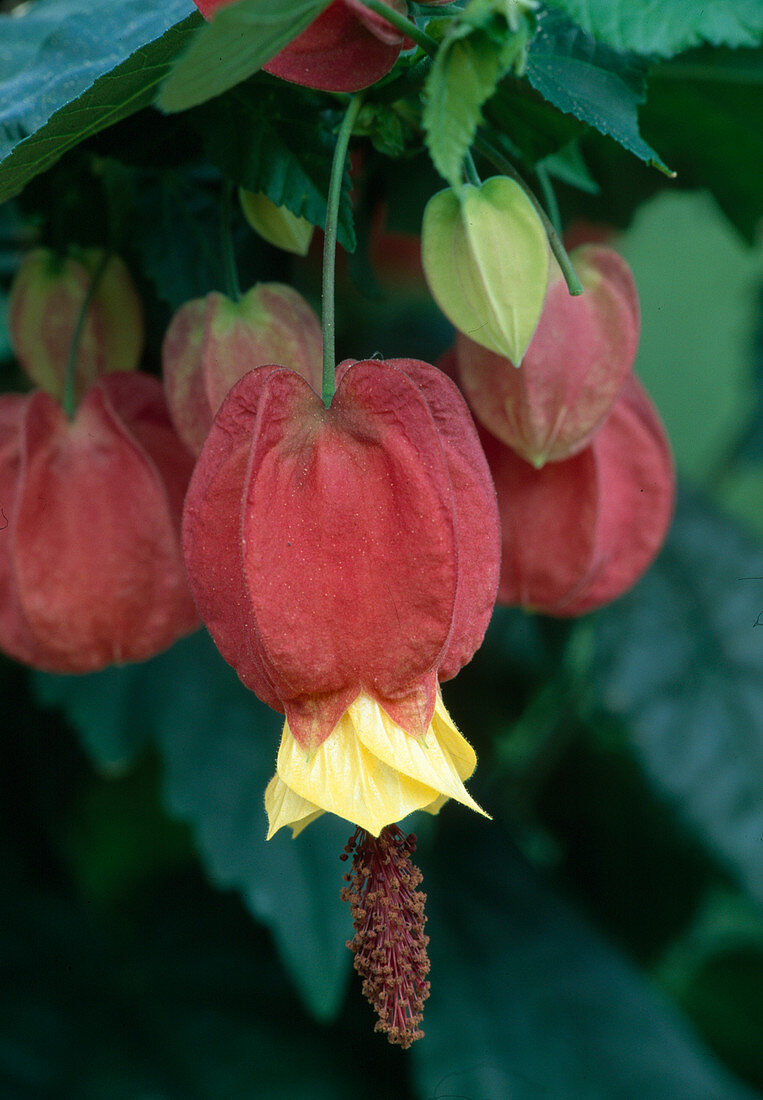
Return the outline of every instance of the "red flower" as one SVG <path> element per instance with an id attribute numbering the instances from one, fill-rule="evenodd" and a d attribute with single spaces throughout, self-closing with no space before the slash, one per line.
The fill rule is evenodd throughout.
<path id="1" fill-rule="evenodd" d="M 99 378 L 86 393 L 72 422 L 51 396 L 38 390 L 27 396 L 5 395 L 0 403 L 0 649 L 34 667 L 60 672 L 88 672 L 110 664 L 149 658 L 198 625 L 185 577 L 178 532 L 182 500 L 193 464 L 170 424 L 159 381 L 142 374 L 112 374 Z"/>
<path id="2" fill-rule="evenodd" d="M 536 469 L 499 440 L 483 431 L 481 437 L 498 495 L 502 529 L 502 561 L 498 601 L 560 616 L 578 615 L 609 602 L 630 588 L 647 568 L 662 545 L 672 515 L 674 479 L 670 449 L 657 413 L 636 378 L 630 375 L 612 411 L 587 448 L 568 459 Z"/>
<path id="3" fill-rule="evenodd" d="M 325 10 L 300 34 L 263 67 L 265 71 L 290 82 L 315 89 L 338 92 L 352 92 L 368 87 L 387 74 L 393 67 L 402 48 L 412 44 L 384 19 L 372 12 L 358 0 L 333 0 Z M 193 0 L 207 20 L 220 8 L 226 6 L 229 0 Z M 390 6 L 403 13 L 408 9 L 405 0 L 388 0 Z"/>
<path id="4" fill-rule="evenodd" d="M 413 360 L 347 362 L 339 368 L 339 386 L 329 409 L 299 374 L 283 368 L 262 367 L 247 374 L 231 391 L 219 412 L 199 458 L 188 493 L 184 518 L 184 547 L 190 580 L 201 614 L 222 653 L 248 687 L 287 717 L 275 778 L 266 795 L 272 831 L 287 823 L 298 829 L 323 810 L 333 811 L 377 835 L 383 826 L 418 808 L 438 809 L 446 796 L 476 807 L 462 785 L 476 763 L 473 752 L 451 723 L 439 696 L 437 681 L 451 677 L 470 659 L 481 640 L 492 610 L 498 571 L 498 527 L 494 492 L 470 416 L 455 386 L 433 366 Z"/>

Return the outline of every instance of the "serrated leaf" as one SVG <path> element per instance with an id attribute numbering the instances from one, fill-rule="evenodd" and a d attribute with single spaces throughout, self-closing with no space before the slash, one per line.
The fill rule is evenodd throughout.
<path id="1" fill-rule="evenodd" d="M 248 692 L 215 650 L 208 636 L 201 630 L 150 662 L 80 677 L 43 679 L 43 697 L 63 708 L 89 752 L 101 763 L 116 731 L 132 730 L 134 737 L 150 736 L 159 746 L 164 760 L 167 798 L 172 811 L 193 827 L 207 872 L 218 885 L 239 890 L 252 913 L 270 929 L 285 966 L 307 1007 L 317 1019 L 330 1019 L 338 1011 L 351 960 L 345 946 L 350 921 L 338 895 L 342 884 L 339 856 L 348 836 L 347 824 L 325 818 L 294 841 L 287 835 L 265 842 L 264 789 L 274 770 L 282 719 Z"/>
<path id="2" fill-rule="evenodd" d="M 492 94 L 522 47 L 524 39 L 521 35 L 511 34 L 505 26 L 500 34 L 481 26 L 467 33 L 467 26 L 456 24 L 439 49 L 425 85 L 425 103 L 422 120 L 426 136 L 426 143 L 436 169 L 452 187 L 457 188 L 461 185 L 464 158 L 472 143 L 477 127 L 482 119 L 481 108 Z"/>
<path id="3" fill-rule="evenodd" d="M 763 904 L 763 861 L 760 850 L 763 833 L 763 645 L 760 627 L 763 601 L 763 551 L 732 522 L 694 498 L 683 499 L 661 557 L 633 592 L 599 615 L 597 622 L 597 681 L 605 703 L 628 721 L 644 768 L 681 817 L 735 874 L 753 897 Z"/>
<path id="4" fill-rule="evenodd" d="M 27 182 L 56 163 L 64 154 L 81 142 L 151 103 L 156 86 L 169 69 L 170 62 L 187 40 L 197 23 L 197 16 L 192 16 L 145 45 L 140 45 L 119 64 L 122 53 L 101 54 L 88 65 L 75 66 L 71 81 L 62 82 L 60 68 L 66 69 L 69 58 L 41 50 L 35 70 L 39 83 L 39 98 L 32 95 L 12 109 L 0 123 L 6 134 L 6 140 L 0 147 L 0 203 L 19 193 Z M 142 41 L 150 25 L 146 19 L 137 22 L 133 35 L 119 36 L 120 45 L 125 41 Z M 167 25 L 168 19 L 165 11 L 161 22 L 154 16 L 155 26 Z M 57 71 L 46 82 L 45 75 L 51 66 Z M 187 6 L 176 0 L 169 10 Z M 81 28 L 69 32 L 76 42 Z M 11 81 L 10 88 L 15 88 L 17 82 Z M 59 108 L 51 110 L 51 104 L 57 104 Z M 0 90 L 6 94 L 6 84 Z"/>
<path id="5" fill-rule="evenodd" d="M 615 1097 L 648 1097 L 652 1100 L 745 1100 L 753 1100 L 748 1090 L 733 1081 L 698 1044 L 683 1021 L 649 989 L 648 984 L 559 898 L 537 880 L 515 852 L 510 839 L 496 824 L 475 823 L 453 815 L 453 823 L 439 833 L 432 864 L 422 859 L 431 940 L 432 992 L 424 1012 L 425 1039 L 411 1049 L 420 1097 L 442 1096 L 444 1084 L 457 1096 L 517 1100 L 536 1100 L 540 1096 L 561 1100 L 609 1100 Z"/>
<path id="6" fill-rule="evenodd" d="M 598 44 L 558 12 L 549 10 L 542 13 L 538 21 L 539 29 L 531 44 L 527 64 L 527 76 L 532 86 L 557 108 L 592 126 L 600 132 L 611 137 L 640 159 L 668 174 L 670 170 L 660 157 L 641 137 L 638 124 L 638 107 L 645 99 L 645 77 L 646 63 L 633 55 L 624 54 Z"/>
<path id="7" fill-rule="evenodd" d="M 187 51 L 177 62 L 157 96 L 157 105 L 166 112 L 177 112 L 202 103 L 226 91 L 251 76 L 311 23 L 328 4 L 330 0 L 241 0 L 217 11 L 212 22 L 201 28 Z"/>
<path id="8" fill-rule="evenodd" d="M 616 49 L 668 57 L 705 42 L 717 46 L 724 45 L 734 47 L 759 45 L 763 34 L 763 7 L 758 0 L 714 0 L 713 4 L 698 0 L 661 0 L 659 7 L 635 3 L 630 0 L 549 0 L 554 6 L 563 10 L 587 32 Z"/>
<path id="9" fill-rule="evenodd" d="M 224 174 L 249 191 L 264 193 L 277 206 L 285 206 L 293 213 L 322 228 L 325 224 L 329 183 L 335 142 L 334 124 L 339 125 L 340 118 L 322 109 L 314 93 L 279 83 L 276 88 L 253 81 L 199 107 L 189 115 L 189 121 L 200 130 L 207 156 Z M 350 252 L 355 248 L 352 207 L 349 196 L 351 182 L 346 171 L 340 201 L 338 236 L 340 244 Z"/>

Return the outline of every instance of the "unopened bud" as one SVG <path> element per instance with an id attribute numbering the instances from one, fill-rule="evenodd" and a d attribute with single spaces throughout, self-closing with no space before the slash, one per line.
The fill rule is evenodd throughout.
<path id="1" fill-rule="evenodd" d="M 64 260 L 46 248 L 37 248 L 27 254 L 11 286 L 9 305 L 9 332 L 17 358 L 32 382 L 58 399 L 63 396 L 69 362 L 76 336 L 75 393 L 78 397 L 101 375 L 114 372 L 133 371 L 138 366 L 143 347 L 144 329 L 142 306 L 131 277 L 123 261 L 116 255 L 107 256 L 101 249 L 88 249 Z"/>
<path id="2" fill-rule="evenodd" d="M 465 185 L 459 194 L 450 188 L 433 195 L 425 210 L 422 229 L 422 258 L 425 273 L 433 298 L 457 329 L 484 347 L 519 364 L 538 324 L 548 280 L 549 251 L 545 231 L 535 208 L 520 185 L 508 177 L 493 177 L 480 186 Z"/>
<path id="3" fill-rule="evenodd" d="M 269 243 L 285 251 L 302 256 L 307 255 L 313 235 L 314 227 L 308 220 L 293 213 L 284 206 L 276 206 L 264 193 L 255 193 L 240 189 L 239 194 L 242 209 L 248 223 L 255 232 Z"/>

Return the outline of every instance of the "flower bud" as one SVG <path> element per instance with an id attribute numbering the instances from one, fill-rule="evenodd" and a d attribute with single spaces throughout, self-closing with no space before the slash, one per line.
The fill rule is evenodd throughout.
<path id="1" fill-rule="evenodd" d="M 0 650 L 34 667 L 56 672 L 80 673 L 153 656 L 199 623 L 185 577 L 179 538 L 179 517 L 193 462 L 172 429 L 159 381 L 143 374 L 104 375 L 85 393 L 71 422 L 53 397 L 43 391 L 0 397 L 0 497 L 6 522 L 0 534 Z"/>
<path id="2" fill-rule="evenodd" d="M 441 309 L 458 330 L 486 348 L 519 364 L 531 339 L 541 313 L 548 278 L 549 252 L 544 226 L 530 200 L 519 184 L 506 177 L 492 177 L 480 186 L 465 185 L 459 194 L 448 188 L 431 197 L 425 209 L 422 228 L 422 260 L 430 291 Z"/>
<path id="3" fill-rule="evenodd" d="M 139 363 L 144 339 L 143 311 L 139 297 L 124 262 L 114 254 L 108 257 L 101 249 L 89 249 L 63 260 L 48 249 L 37 248 L 27 254 L 11 286 L 9 302 L 9 331 L 15 354 L 30 379 L 38 386 L 59 399 L 63 396 L 73 340 L 89 294 L 88 308 L 78 336 L 75 375 L 75 395 L 79 396 L 98 377 L 106 373 L 136 370 Z"/>
<path id="4" fill-rule="evenodd" d="M 256 285 L 236 303 L 216 291 L 187 303 L 175 314 L 165 336 L 162 355 L 165 390 L 170 411 L 177 432 L 194 455 L 200 451 L 216 413 L 228 391 L 247 371 L 266 364 L 281 363 L 300 373 L 316 390 L 320 390 L 322 363 L 322 339 L 319 321 L 306 301 L 288 285 L 272 283 Z"/>
<path id="5" fill-rule="evenodd" d="M 567 458 L 585 446 L 611 408 L 634 362 L 639 335 L 639 309 L 636 289 L 627 263 L 612 249 L 590 244 L 577 250 L 571 258 L 585 290 L 581 296 L 571 297 L 559 267 L 554 263 L 541 318 L 519 369 L 508 359 L 500 357 L 461 334 L 457 337 L 456 356 L 459 380 L 472 411 L 486 428 L 534 466 Z"/>
<path id="6" fill-rule="evenodd" d="M 559 616 L 577 616 L 611 601 L 631 587 L 647 568 L 663 543 L 673 510 L 674 476 L 669 446 L 656 411 L 635 377 L 630 375 L 609 416 L 585 449 L 568 459 L 536 469 L 484 430 L 480 435 L 498 494 L 502 531 L 502 561 L 498 602 Z"/>
<path id="7" fill-rule="evenodd" d="M 256 233 L 269 243 L 283 250 L 302 256 L 307 255 L 313 235 L 314 227 L 308 220 L 292 213 L 289 209 L 283 206 L 276 206 L 265 194 L 249 192 L 241 188 L 239 194 L 242 209 L 248 223 Z"/>

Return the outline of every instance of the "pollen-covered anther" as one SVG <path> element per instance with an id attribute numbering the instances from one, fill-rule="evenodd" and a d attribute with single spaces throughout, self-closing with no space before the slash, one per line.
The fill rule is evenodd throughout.
<path id="1" fill-rule="evenodd" d="M 420 1027 L 424 1003 L 429 994 L 430 984 L 426 977 L 430 967 L 426 949 L 429 941 L 424 932 L 426 895 L 418 889 L 423 875 L 410 859 L 416 844 L 415 835 L 403 833 L 395 824 L 383 828 L 378 838 L 357 827 L 341 858 L 353 857 L 352 870 L 344 879 L 350 884 L 342 889 L 341 899 L 350 903 L 355 933 L 347 945 L 354 954 L 354 967 L 363 980 L 362 991 L 379 1016 L 374 1030 L 385 1032 L 389 1041 L 406 1049 L 424 1034 Z"/>

